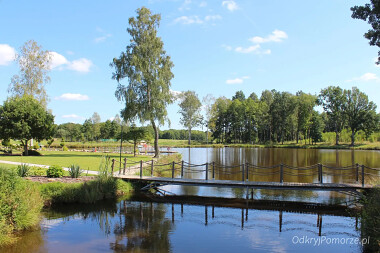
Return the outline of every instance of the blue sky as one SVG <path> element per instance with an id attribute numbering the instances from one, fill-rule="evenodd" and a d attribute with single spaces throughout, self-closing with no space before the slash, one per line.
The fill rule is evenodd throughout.
<path id="1" fill-rule="evenodd" d="M 99 113 L 103 122 L 115 116 L 123 106 L 114 96 L 117 83 L 111 79 L 113 69 L 108 65 L 114 57 L 118 57 L 129 43 L 128 26 L 128 18 L 136 15 L 136 9 L 146 5 L 154 13 L 160 13 L 162 18 L 159 33 L 164 43 L 164 48 L 171 57 L 175 66 L 171 89 L 175 91 L 194 90 L 201 98 L 210 93 L 216 97 L 223 96 L 230 98 L 240 89 L 248 96 L 253 91 L 259 96 L 264 89 L 273 89 L 295 93 L 299 90 L 315 94 L 329 85 L 338 85 L 346 89 L 356 86 L 380 107 L 380 68 L 374 64 L 378 49 L 370 46 L 363 35 L 370 27 L 365 21 L 351 19 L 350 6 L 363 5 L 367 1 L 326 0 L 314 1 L 277 1 L 238 0 L 232 1 L 206 0 L 72 1 L 22 1 L 0 0 L 0 102 L 8 97 L 7 90 L 12 76 L 18 73 L 17 64 L 12 61 L 13 56 L 26 41 L 32 39 L 54 55 L 50 75 L 51 81 L 46 87 L 50 100 L 48 107 L 53 111 L 56 123 L 72 122 L 81 123 L 95 112 Z M 179 122 L 178 105 L 174 104 L 167 108 L 172 128 L 182 128 Z"/>

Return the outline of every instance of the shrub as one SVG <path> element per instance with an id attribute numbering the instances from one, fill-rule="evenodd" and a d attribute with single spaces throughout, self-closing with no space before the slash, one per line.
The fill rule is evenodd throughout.
<path id="1" fill-rule="evenodd" d="M 82 170 L 80 170 L 80 166 L 78 165 L 77 165 L 71 164 L 73 165 L 70 165 L 69 169 L 69 173 L 72 178 L 76 178 L 80 177 L 81 173 L 82 175 Z"/>
<path id="2" fill-rule="evenodd" d="M 45 168 L 37 167 L 31 167 L 29 171 L 29 175 L 32 176 L 43 176 L 47 174 L 45 173 L 47 173 Z"/>
<path id="3" fill-rule="evenodd" d="M 62 149 L 62 151 L 68 151 L 68 147 L 67 146 L 63 146 Z"/>
<path id="4" fill-rule="evenodd" d="M 52 178 L 58 178 L 63 176 L 63 171 L 62 167 L 57 165 L 53 165 L 48 168 L 46 172 L 47 172 L 47 177 Z"/>
<path id="5" fill-rule="evenodd" d="M 39 143 L 35 143 L 33 146 L 33 149 L 37 150 L 41 147 L 37 144 Z"/>
<path id="6" fill-rule="evenodd" d="M 39 152 L 35 150 L 28 150 L 28 156 L 41 156 L 43 155 Z M 24 157 L 26 155 L 24 150 L 23 155 Z"/>
<path id="7" fill-rule="evenodd" d="M 18 165 L 17 168 L 17 172 L 18 176 L 23 177 L 25 177 L 29 175 L 30 167 L 29 165 L 25 164 L 20 164 L 22 165 Z"/>
<path id="8" fill-rule="evenodd" d="M 40 211 L 43 205 L 43 201 L 35 184 L 19 177 L 14 170 L 10 170 L 5 168 L 0 168 L 0 245 L 8 244 L 14 241 L 15 237 L 13 233 L 19 231 L 30 228 L 38 224 L 40 216 Z"/>

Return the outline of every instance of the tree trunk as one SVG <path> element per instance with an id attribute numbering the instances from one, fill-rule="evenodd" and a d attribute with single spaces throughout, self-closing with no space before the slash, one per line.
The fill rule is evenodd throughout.
<path id="1" fill-rule="evenodd" d="M 188 138 L 188 145 L 191 145 L 191 128 L 188 128 L 189 137 Z"/>
<path id="2" fill-rule="evenodd" d="M 355 132 L 356 131 L 352 130 L 351 139 L 351 146 L 353 147 L 355 144 Z"/>
<path id="3" fill-rule="evenodd" d="M 136 157 L 136 147 L 137 143 L 138 142 L 134 141 L 134 157 Z"/>
<path id="4" fill-rule="evenodd" d="M 339 132 L 336 132 L 336 141 L 335 145 L 339 145 Z"/>
<path id="5" fill-rule="evenodd" d="M 24 155 L 27 156 L 28 156 L 28 141 L 30 140 L 26 140 L 24 143 Z"/>
<path id="6" fill-rule="evenodd" d="M 296 142 L 298 145 L 299 141 L 299 132 L 297 129 L 296 134 Z"/>
<path id="7" fill-rule="evenodd" d="M 155 156 L 153 157 L 158 158 L 159 158 L 160 154 L 158 142 L 159 133 L 158 132 L 158 128 L 155 123 L 153 119 L 151 119 L 151 123 L 155 133 L 154 147 L 155 151 Z"/>

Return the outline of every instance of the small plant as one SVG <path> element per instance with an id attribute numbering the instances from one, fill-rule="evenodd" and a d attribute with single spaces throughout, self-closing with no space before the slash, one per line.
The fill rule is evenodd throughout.
<path id="1" fill-rule="evenodd" d="M 68 151 L 68 147 L 67 146 L 63 146 L 62 149 L 64 151 Z"/>
<path id="2" fill-rule="evenodd" d="M 103 156 L 101 162 L 99 166 L 99 172 L 98 176 L 101 180 L 104 179 L 104 180 L 112 177 L 111 168 L 111 166 L 110 157 L 106 155 L 107 156 Z"/>
<path id="3" fill-rule="evenodd" d="M 18 176 L 23 177 L 25 177 L 29 175 L 30 170 L 30 166 L 26 164 L 20 164 L 22 165 L 18 165 L 17 168 L 17 172 Z"/>
<path id="4" fill-rule="evenodd" d="M 47 177 L 52 178 L 58 178 L 63 176 L 63 170 L 61 166 L 55 165 L 50 166 L 47 170 Z"/>
<path id="5" fill-rule="evenodd" d="M 69 169 L 69 173 L 72 178 L 76 178 L 80 177 L 81 173 L 82 175 L 82 170 L 80 170 L 80 166 L 78 165 L 77 165 L 71 164 L 73 165 L 70 165 Z"/>
<path id="6" fill-rule="evenodd" d="M 38 143 L 36 143 L 33 145 L 33 149 L 38 150 L 40 147 Z"/>
<path id="7" fill-rule="evenodd" d="M 42 176 L 46 175 L 46 169 L 39 167 L 31 167 L 28 174 L 31 176 Z"/>
<path id="8" fill-rule="evenodd" d="M 53 143 L 54 142 L 54 138 L 50 139 L 47 141 L 48 148 L 49 147 L 50 149 L 50 147 Z"/>

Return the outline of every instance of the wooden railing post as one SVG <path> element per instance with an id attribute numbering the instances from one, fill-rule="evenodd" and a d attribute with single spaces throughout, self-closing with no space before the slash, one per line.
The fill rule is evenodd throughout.
<path id="1" fill-rule="evenodd" d="M 143 166 L 143 162 L 141 159 L 140 164 L 140 178 L 142 178 L 143 174 L 143 168 L 142 170 Z"/>
<path id="2" fill-rule="evenodd" d="M 113 176 L 114 169 L 115 159 L 112 159 L 111 172 Z"/>
<path id="3" fill-rule="evenodd" d="M 182 159 L 181 164 L 181 178 L 183 178 L 184 174 L 184 162 Z"/>
<path id="4" fill-rule="evenodd" d="M 321 163 L 320 168 L 320 183 L 323 184 L 323 166 Z"/>
<path id="5" fill-rule="evenodd" d="M 121 173 L 122 167 L 122 163 L 120 163 L 119 166 L 119 176 Z"/>
<path id="6" fill-rule="evenodd" d="M 246 162 L 246 181 L 249 181 L 249 164 L 250 163 Z"/>
<path id="7" fill-rule="evenodd" d="M 123 172 L 124 176 L 125 174 L 127 163 L 127 158 L 124 158 Z"/>
<path id="8" fill-rule="evenodd" d="M 320 184 L 321 180 L 321 165 L 322 164 L 318 163 L 318 168 L 317 166 L 318 170 L 318 181 Z"/>
<path id="9" fill-rule="evenodd" d="M 281 162 L 280 167 L 280 183 L 283 183 L 283 165 Z"/>
<path id="10" fill-rule="evenodd" d="M 172 165 L 172 178 L 174 178 L 175 162 L 173 160 Z"/>
<path id="11" fill-rule="evenodd" d="M 359 180 L 359 165 L 360 164 L 356 163 L 356 181 L 358 184 Z"/>
<path id="12" fill-rule="evenodd" d="M 215 179 L 215 163 L 213 160 L 212 165 L 212 179 Z"/>
<path id="13" fill-rule="evenodd" d="M 205 174 L 206 172 L 205 176 L 205 180 L 208 180 L 208 161 L 206 164 L 206 169 Z"/>
<path id="14" fill-rule="evenodd" d="M 365 176 L 364 171 L 364 165 L 361 165 L 361 169 L 362 179 L 362 187 L 364 187 L 365 183 L 365 181 L 364 174 Z"/>
<path id="15" fill-rule="evenodd" d="M 242 167 L 242 181 L 245 181 L 245 165 L 243 162 Z"/>
<path id="16" fill-rule="evenodd" d="M 153 177 L 154 161 L 152 158 L 151 163 L 151 177 Z"/>

